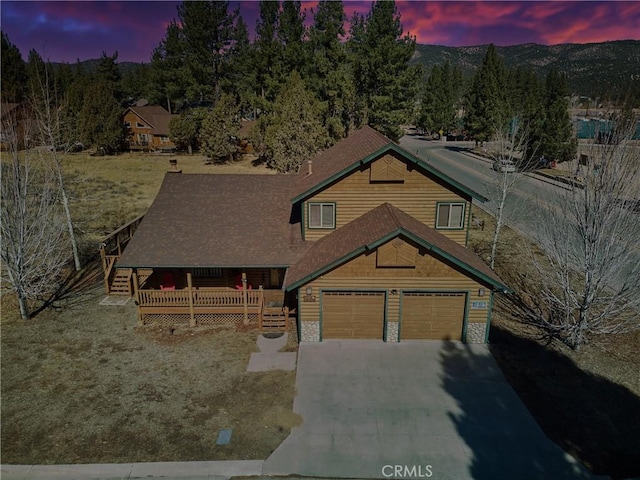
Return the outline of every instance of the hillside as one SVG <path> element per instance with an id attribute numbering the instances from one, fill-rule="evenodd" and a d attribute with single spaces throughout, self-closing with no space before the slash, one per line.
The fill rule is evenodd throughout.
<path id="1" fill-rule="evenodd" d="M 496 47 L 497 52 L 503 59 L 507 67 L 512 68 L 518 67 L 531 68 L 543 78 L 551 68 L 566 73 L 570 90 L 574 94 L 593 98 L 605 96 L 616 99 L 624 95 L 632 89 L 635 98 L 640 100 L 640 41 L 634 40 L 586 44 L 566 44 L 549 46 L 534 44 L 526 44 L 502 47 Z M 464 76 L 471 76 L 481 64 L 488 45 L 461 47 L 452 47 L 418 44 L 414 56 L 413 61 L 424 65 L 428 73 L 433 65 L 443 63 L 448 60 L 451 64 L 461 66 Z"/>

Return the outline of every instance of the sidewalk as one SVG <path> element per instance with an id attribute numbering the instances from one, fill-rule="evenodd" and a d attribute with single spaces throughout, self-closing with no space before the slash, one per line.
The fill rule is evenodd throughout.
<path id="1" fill-rule="evenodd" d="M 0 465 L 0 479 L 5 480 L 123 480 L 160 478 L 164 480 L 222 480 L 240 476 L 261 476 L 264 460 L 253 460 L 249 461 L 217 461 L 183 462 L 136 463 L 116 464 L 45 465 Z"/>

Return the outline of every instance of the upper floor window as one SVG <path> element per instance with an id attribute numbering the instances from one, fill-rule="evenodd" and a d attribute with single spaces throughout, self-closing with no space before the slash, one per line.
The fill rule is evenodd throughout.
<path id="1" fill-rule="evenodd" d="M 147 125 L 143 124 L 139 122 L 136 122 L 136 127 L 139 128 L 148 128 Z"/>
<path id="2" fill-rule="evenodd" d="M 465 203 L 439 203 L 437 206 L 436 228 L 441 229 L 462 229 L 464 225 L 464 219 Z"/>
<path id="3" fill-rule="evenodd" d="M 308 224 L 309 228 L 331 229 L 335 228 L 335 203 L 309 203 L 308 208 Z"/>

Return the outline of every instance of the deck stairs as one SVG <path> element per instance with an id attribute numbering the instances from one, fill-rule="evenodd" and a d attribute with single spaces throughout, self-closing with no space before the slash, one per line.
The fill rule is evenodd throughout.
<path id="1" fill-rule="evenodd" d="M 120 296 L 132 296 L 132 278 L 133 270 L 130 268 L 116 268 L 115 274 L 111 282 L 109 290 L 109 295 Z"/>
<path id="2" fill-rule="evenodd" d="M 261 330 L 264 332 L 284 332 L 288 330 L 289 316 L 288 307 L 269 307 L 265 306 L 262 310 L 261 319 Z"/>

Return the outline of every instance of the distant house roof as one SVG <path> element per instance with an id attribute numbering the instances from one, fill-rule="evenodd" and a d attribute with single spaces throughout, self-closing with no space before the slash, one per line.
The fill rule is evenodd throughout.
<path id="1" fill-rule="evenodd" d="M 474 253 L 386 202 L 315 242 L 288 272 L 285 281 L 285 288 L 289 290 L 297 288 L 368 250 L 372 250 L 398 235 L 403 235 L 427 249 L 437 258 L 454 266 L 482 282 L 502 290 L 508 290 L 499 277 Z"/>
<path id="2" fill-rule="evenodd" d="M 161 106 L 155 105 L 151 106 L 133 106 L 128 109 L 134 113 L 148 124 L 151 128 L 151 133 L 155 135 L 169 135 L 169 125 L 170 121 L 174 116 L 171 114 Z"/>
<path id="3" fill-rule="evenodd" d="M 369 126 L 365 126 L 331 147 L 319 153 L 311 159 L 312 165 L 312 174 L 308 175 L 307 165 L 302 165 L 296 181 L 292 202 L 303 200 L 355 170 L 362 165 L 370 162 L 389 152 L 394 152 L 414 164 L 418 165 L 431 174 L 468 196 L 483 201 L 487 201 L 485 197 L 448 176 L 402 148 L 380 133 Z"/>
<path id="4" fill-rule="evenodd" d="M 289 201 L 291 194 L 291 177 L 282 175 L 224 175 L 167 173 L 158 194 L 132 239 L 118 262 L 120 267 L 285 267 L 294 263 L 308 246 L 302 241 L 300 223 L 292 218 L 292 207 Z"/>

